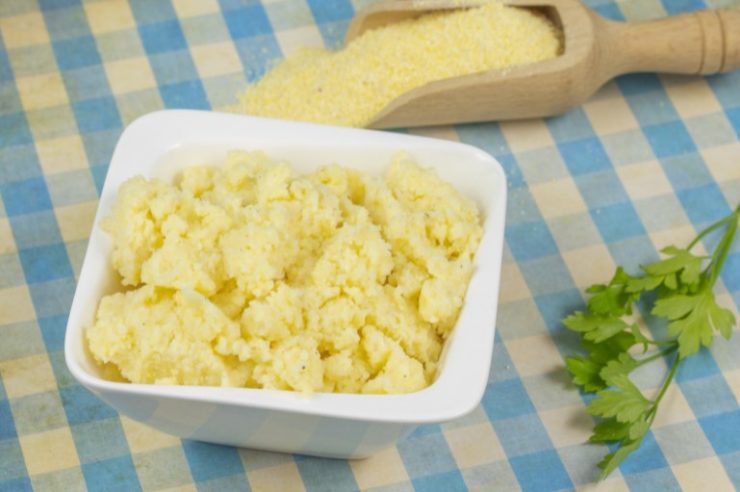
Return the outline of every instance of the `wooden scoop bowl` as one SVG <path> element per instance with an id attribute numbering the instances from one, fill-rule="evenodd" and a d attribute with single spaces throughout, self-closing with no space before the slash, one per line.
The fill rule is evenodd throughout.
<path id="1" fill-rule="evenodd" d="M 561 56 L 546 61 L 436 81 L 411 90 L 389 103 L 367 126 L 374 128 L 389 128 L 542 117 L 559 114 L 585 101 L 605 83 L 618 75 L 633 72 L 660 72 L 686 74 L 712 74 L 740 68 L 740 11 L 726 10 L 707 10 L 639 23 L 613 22 L 598 15 L 577 0 L 503 0 L 506 5 L 538 9 L 562 29 L 564 33 L 564 51 Z M 365 31 L 418 16 L 431 11 L 476 6 L 476 2 L 462 2 L 458 0 L 381 0 L 358 13 L 349 26 L 346 38 L 347 43 Z"/>

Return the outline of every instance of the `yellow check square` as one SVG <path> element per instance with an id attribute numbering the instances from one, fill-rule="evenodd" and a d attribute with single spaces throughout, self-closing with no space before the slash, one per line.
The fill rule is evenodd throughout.
<path id="1" fill-rule="evenodd" d="M 70 430 L 66 427 L 45 432 L 23 436 L 19 440 L 27 468 L 30 475 L 36 475 L 72 467 L 79 466 L 79 460 Z"/>
<path id="2" fill-rule="evenodd" d="M 141 90 L 157 86 L 156 81 L 148 60 L 144 57 L 131 58 L 105 63 L 105 70 L 113 93 L 118 95 Z"/>
<path id="3" fill-rule="evenodd" d="M 23 77 L 16 80 L 16 84 L 24 110 L 34 110 L 67 104 L 69 100 L 66 91 L 63 80 L 59 72 L 52 72 L 43 74 Z"/>
<path id="4" fill-rule="evenodd" d="M 49 37 L 41 12 L 31 12 L 22 15 L 7 17 L 0 17 L 0 30 L 6 49 L 11 49 L 25 46 L 43 44 L 49 43 Z"/>
<path id="5" fill-rule="evenodd" d="M 84 7 L 91 31 L 95 34 L 134 28 L 135 22 L 127 0 L 107 0 L 98 2 L 85 2 Z"/>
<path id="6" fill-rule="evenodd" d="M 191 53 L 198 72 L 201 78 L 205 78 L 240 72 L 242 71 L 242 64 L 232 42 L 224 42 L 205 45 L 200 45 L 191 47 Z"/>

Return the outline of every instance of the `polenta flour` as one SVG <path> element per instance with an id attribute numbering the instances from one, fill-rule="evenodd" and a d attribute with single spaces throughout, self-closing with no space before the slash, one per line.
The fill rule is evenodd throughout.
<path id="1" fill-rule="evenodd" d="M 319 48 L 303 49 L 288 57 L 240 96 L 238 110 L 248 114 L 357 127 L 365 126 L 390 102 L 409 90 L 437 80 L 541 61 L 556 57 L 561 51 L 561 33 L 548 19 L 529 10 L 506 6 L 496 2 L 469 9 L 434 13 L 366 32 L 338 52 Z"/>

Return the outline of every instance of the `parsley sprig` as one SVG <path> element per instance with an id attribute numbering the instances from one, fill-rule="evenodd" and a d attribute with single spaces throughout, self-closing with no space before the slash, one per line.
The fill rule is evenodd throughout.
<path id="1" fill-rule="evenodd" d="M 642 273 L 632 276 L 619 266 L 608 284 L 593 285 L 585 291 L 591 295 L 585 311 L 576 311 L 562 321 L 566 327 L 580 334 L 585 355 L 566 357 L 566 366 L 574 382 L 586 392 L 596 394 L 587 407 L 587 412 L 601 419 L 594 427 L 590 442 L 616 443 L 616 447 L 599 464 L 602 479 L 610 474 L 629 454 L 638 449 L 656 416 L 659 405 L 682 362 L 701 348 L 710 346 L 716 331 L 729 340 L 735 321 L 734 313 L 716 304 L 713 289 L 732 245 L 740 218 L 740 205 L 733 213 L 706 228 L 684 249 L 671 246 L 660 251 L 666 256 L 657 262 L 641 266 Z M 670 359 L 670 369 L 660 389 L 653 398 L 648 398 L 630 379 L 629 374 L 636 369 L 660 358 Z M 632 319 L 634 305 L 639 302 L 652 302 L 651 315 L 668 321 L 666 339 L 654 339 L 642 332 Z M 699 242 L 709 234 L 724 227 L 724 232 L 711 256 L 697 255 L 691 252 Z"/>

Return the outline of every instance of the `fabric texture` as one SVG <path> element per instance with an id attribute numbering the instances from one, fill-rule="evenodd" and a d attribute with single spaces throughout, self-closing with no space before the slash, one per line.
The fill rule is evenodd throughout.
<path id="1" fill-rule="evenodd" d="M 275 60 L 303 45 L 338 45 L 355 10 L 370 2 L 357 0 L 101 0 L 1 0 L 0 5 L 0 395 L 0 491 L 45 490 L 272 490 L 345 491 L 569 490 L 593 488 L 606 446 L 584 444 L 594 421 L 584 413 L 585 401 L 563 372 L 563 357 L 577 351 L 577 338 L 562 327 L 559 319 L 584 303 L 583 287 L 608 278 L 618 263 L 630 270 L 657 258 L 658 250 L 670 244 L 684 245 L 704 226 L 731 211 L 740 201 L 740 72 L 703 78 L 647 74 L 624 76 L 608 84 L 583 106 L 557 118 L 497 124 L 491 123 L 408 130 L 414 134 L 457 140 L 480 147 L 498 158 L 506 170 L 510 192 L 496 342 L 489 384 L 481 404 L 471 415 L 447 424 L 422 426 L 395 446 L 367 460 L 349 462 L 232 448 L 176 439 L 121 416 L 82 387 L 68 374 L 63 357 L 64 328 L 111 152 L 125 125 L 141 114 L 164 108 L 225 108 Z M 640 450 L 599 486 L 606 490 L 731 490 L 740 486 L 740 331 L 729 342 L 718 339 L 713 347 L 684 364 Z M 642 20 L 704 8 L 740 7 L 740 0 L 587 0 L 599 13 L 614 19 Z M 721 303 L 737 312 L 740 302 L 740 240 L 727 260 L 717 294 Z M 659 362 L 635 379 L 645 387 L 658 386 L 667 368 Z"/>

